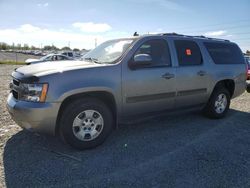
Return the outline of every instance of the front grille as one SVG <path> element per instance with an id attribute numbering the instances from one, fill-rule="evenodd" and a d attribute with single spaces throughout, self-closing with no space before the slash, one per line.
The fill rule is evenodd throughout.
<path id="1" fill-rule="evenodd" d="M 13 84 L 17 86 L 19 86 L 20 82 L 17 80 L 13 79 Z"/>
<path id="2" fill-rule="evenodd" d="M 12 91 L 13 97 L 16 99 L 18 99 L 18 92 L 13 90 Z"/>
<path id="3" fill-rule="evenodd" d="M 13 79 L 11 84 L 10 85 L 11 93 L 12 93 L 14 98 L 18 100 L 18 97 L 20 89 L 19 87 L 20 85 L 20 81 L 19 81 L 15 79 Z"/>

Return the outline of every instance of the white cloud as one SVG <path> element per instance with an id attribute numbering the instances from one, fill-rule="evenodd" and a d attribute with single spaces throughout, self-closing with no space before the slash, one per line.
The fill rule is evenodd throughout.
<path id="1" fill-rule="evenodd" d="M 36 5 L 40 7 L 45 7 L 49 6 L 49 3 L 47 2 L 45 3 L 40 3 Z"/>
<path id="2" fill-rule="evenodd" d="M 97 23 L 97 24 L 92 22 L 88 22 L 84 23 L 81 22 L 77 22 L 72 24 L 73 27 L 78 28 L 83 32 L 92 33 L 99 33 L 108 31 L 112 29 L 111 26 L 105 23 Z"/>
<path id="3" fill-rule="evenodd" d="M 225 35 L 227 32 L 228 31 L 222 30 L 218 30 L 220 31 L 215 31 L 207 32 L 203 35 L 210 37 L 216 37 Z"/>
<path id="4" fill-rule="evenodd" d="M 40 28 L 38 27 L 33 26 L 29 24 L 23 24 L 25 25 L 21 25 L 19 29 L 20 31 L 25 32 L 35 32 L 40 30 Z"/>
<path id="5" fill-rule="evenodd" d="M 95 39 L 97 39 L 97 43 L 99 44 L 107 40 L 122 37 L 127 37 L 129 34 L 125 32 L 117 31 L 112 31 L 100 34 L 94 33 L 89 33 L 83 34 L 79 32 L 74 31 L 67 28 L 59 28 L 55 30 L 44 28 L 39 27 L 29 24 L 25 24 L 13 29 L 0 29 L 0 42 L 5 42 L 9 44 L 13 43 L 18 44 L 18 43 L 23 44 L 33 45 L 38 47 L 42 45 L 49 45 L 53 44 L 58 47 L 62 47 L 67 46 L 70 41 L 71 48 L 78 48 L 82 49 L 83 48 L 90 49 L 94 48 L 95 44 Z"/>
<path id="6" fill-rule="evenodd" d="M 94 47 L 95 43 L 95 39 L 97 39 L 98 43 L 99 44 L 104 41 L 108 39 L 100 35 L 88 34 L 82 35 L 84 34 L 76 33 L 71 31 L 59 29 L 57 30 L 53 30 L 36 27 L 29 24 L 24 24 L 26 25 L 21 25 L 20 27 L 13 29 L 0 29 L 0 40 L 1 42 L 5 42 L 10 44 L 14 43 L 16 44 L 20 43 L 21 44 L 25 44 L 39 46 L 42 44 L 45 45 L 49 45 L 53 44 L 59 47 L 67 46 L 69 41 L 71 43 L 71 47 L 74 48 L 81 48 L 79 49 L 85 48 L 90 49 Z"/>

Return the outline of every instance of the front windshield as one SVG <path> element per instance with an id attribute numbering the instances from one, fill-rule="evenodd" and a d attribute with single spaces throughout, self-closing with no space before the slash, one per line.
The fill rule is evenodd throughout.
<path id="1" fill-rule="evenodd" d="M 97 63 L 112 63 L 120 57 L 131 44 L 134 41 L 131 39 L 123 39 L 119 40 L 114 40 L 105 42 L 100 45 L 88 53 L 83 56 L 83 59 L 93 61 Z"/>
<path id="2" fill-rule="evenodd" d="M 45 56 L 40 58 L 40 60 L 43 60 L 41 61 L 46 60 L 47 60 L 47 58 L 51 57 L 51 55 L 47 55 Z"/>

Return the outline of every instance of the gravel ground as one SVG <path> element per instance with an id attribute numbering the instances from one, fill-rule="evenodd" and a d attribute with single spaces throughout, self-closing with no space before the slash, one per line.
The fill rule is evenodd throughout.
<path id="1" fill-rule="evenodd" d="M 24 54 L 20 53 L 8 52 L 0 52 L 0 61 L 12 61 L 23 62 L 27 59 L 31 58 L 32 59 L 38 59 L 42 56 L 37 56 Z"/>
<path id="2" fill-rule="evenodd" d="M 121 125 L 102 146 L 91 150 L 81 151 L 76 151 L 62 144 L 55 138 L 27 132 L 20 129 L 10 118 L 5 107 L 6 99 L 8 92 L 9 74 L 16 66 L 10 66 L 0 65 L 0 98 L 1 102 L 0 111 L 0 187 L 107 187 L 199 187 L 250 187 L 250 94 L 246 93 L 232 101 L 231 109 L 226 119 L 216 120 L 211 120 L 201 116 L 199 112 L 183 113 L 179 115 L 163 116 L 128 125 Z"/>

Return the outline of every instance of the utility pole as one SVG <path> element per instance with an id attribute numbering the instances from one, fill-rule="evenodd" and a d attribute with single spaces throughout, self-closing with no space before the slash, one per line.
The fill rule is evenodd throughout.
<path id="1" fill-rule="evenodd" d="M 68 47 L 70 48 L 70 40 L 68 43 Z"/>

